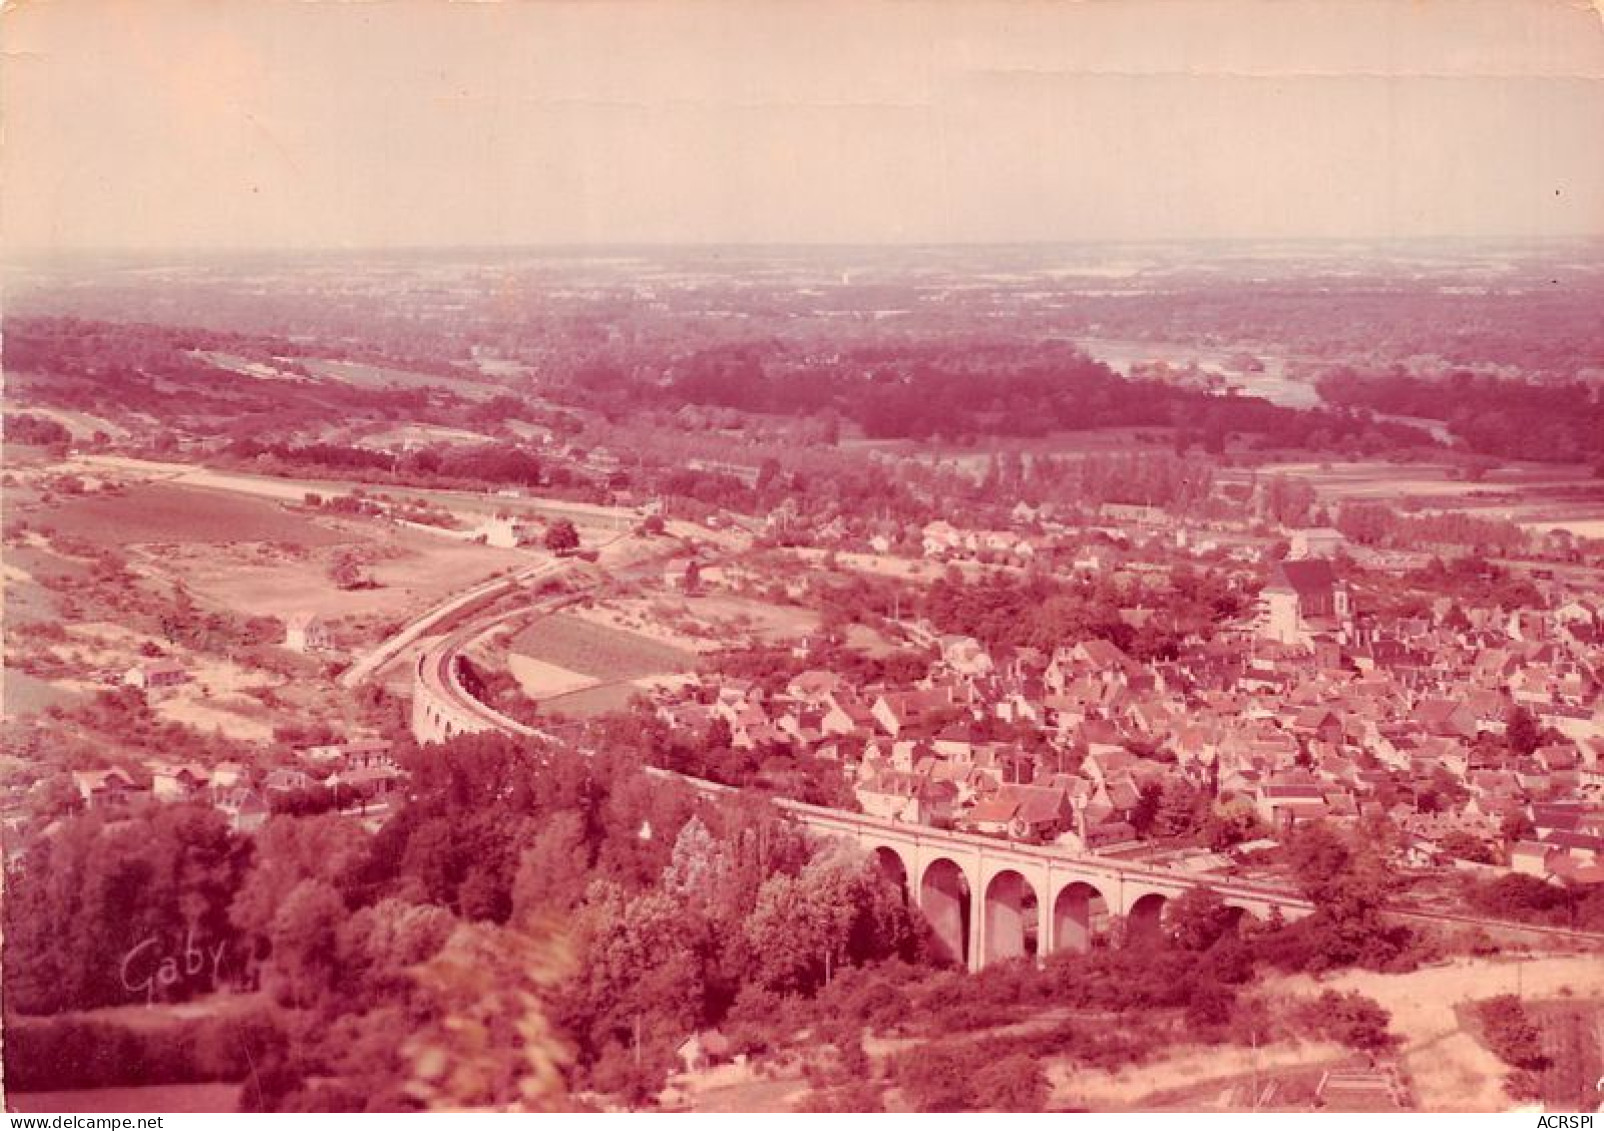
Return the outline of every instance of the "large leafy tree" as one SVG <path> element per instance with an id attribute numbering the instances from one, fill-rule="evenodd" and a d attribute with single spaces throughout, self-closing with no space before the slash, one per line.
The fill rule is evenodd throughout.
<path id="1" fill-rule="evenodd" d="M 1535 715 L 1526 707 L 1518 705 L 1510 708 L 1505 717 L 1505 740 L 1511 751 L 1522 756 L 1530 755 L 1542 742 L 1542 729 Z"/>
<path id="2" fill-rule="evenodd" d="M 345 904 L 333 886 L 318 879 L 307 879 L 295 886 L 274 915 L 269 932 L 273 952 L 269 984 L 274 997 L 283 1004 L 305 1007 L 313 1005 L 334 988 L 338 971 L 338 932 L 347 915 Z"/>
<path id="3" fill-rule="evenodd" d="M 1226 906 L 1217 892 L 1208 887 L 1195 887 L 1187 890 L 1166 908 L 1165 923 L 1168 935 L 1175 944 L 1188 951 L 1206 951 L 1233 931 L 1236 912 Z"/>
<path id="4" fill-rule="evenodd" d="M 580 548 L 580 539 L 577 529 L 572 521 L 560 518 L 548 527 L 544 540 L 547 550 L 560 555 L 572 553 Z"/>
<path id="5" fill-rule="evenodd" d="M 1287 842 L 1288 858 L 1302 891 L 1316 906 L 1315 914 L 1295 927 L 1310 940 L 1314 965 L 1328 967 L 1357 963 L 1383 967 L 1401 953 L 1409 938 L 1407 929 L 1383 923 L 1380 912 L 1395 881 L 1372 841 L 1344 834 L 1321 822 L 1300 828 Z"/>
<path id="6" fill-rule="evenodd" d="M 230 918 L 247 939 L 265 940 L 277 911 L 293 889 L 307 879 L 320 880 L 347 894 L 364 862 L 371 838 L 357 821 L 331 813 L 306 817 L 279 815 L 270 818 L 255 835 L 252 862 L 230 906 Z"/>
<path id="7" fill-rule="evenodd" d="M 630 897 L 616 884 L 599 880 L 578 917 L 578 941 L 582 958 L 579 973 L 564 996 L 562 1013 L 570 1029 L 594 1054 L 611 1044 L 637 1045 L 642 1041 L 670 1045 L 708 1019 L 710 986 L 717 943 L 709 922 L 693 902 L 655 890 Z"/>
<path id="8" fill-rule="evenodd" d="M 797 876 L 776 875 L 763 884 L 745 930 L 754 979 L 762 986 L 781 991 L 811 992 L 827 982 L 839 966 L 900 955 L 909 956 L 917 949 L 917 930 L 897 888 L 860 856 L 833 852 L 817 858 Z"/>
<path id="9" fill-rule="evenodd" d="M 513 921 L 520 922 L 543 912 L 567 912 L 582 902 L 589 880 L 591 851 L 582 815 L 572 810 L 565 810 L 555 814 L 521 853 L 511 895 Z"/>
<path id="10" fill-rule="evenodd" d="M 394 899 L 386 899 L 355 912 L 339 926 L 337 938 L 338 964 L 342 981 L 341 996 L 348 1009 L 363 1009 L 399 995 L 406 989 L 409 969 L 436 954 L 458 923 L 447 910 L 433 905 L 413 904 Z"/>

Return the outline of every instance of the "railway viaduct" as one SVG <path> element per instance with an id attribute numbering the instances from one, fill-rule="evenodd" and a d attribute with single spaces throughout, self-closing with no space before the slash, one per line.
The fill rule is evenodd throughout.
<path id="1" fill-rule="evenodd" d="M 1060 848 L 1017 843 L 776 799 L 774 805 L 817 834 L 850 840 L 866 852 L 923 912 L 949 956 L 972 970 L 1006 959 L 1090 948 L 1096 940 L 1132 940 L 1158 933 L 1165 904 L 1201 882 L 1196 877 L 1110 859 L 1070 853 Z M 460 651 L 495 625 L 493 621 L 467 627 L 423 652 L 415 661 L 411 727 L 420 745 L 441 742 L 460 734 L 493 731 L 549 740 L 554 736 L 501 714 L 467 693 L 460 679 Z M 1307 901 L 1278 889 L 1228 881 L 1208 883 L 1238 913 L 1264 917 L 1277 908 L 1289 920 L 1313 910 Z M 729 787 L 654 769 L 655 774 L 679 780 L 709 797 L 727 791 Z"/>

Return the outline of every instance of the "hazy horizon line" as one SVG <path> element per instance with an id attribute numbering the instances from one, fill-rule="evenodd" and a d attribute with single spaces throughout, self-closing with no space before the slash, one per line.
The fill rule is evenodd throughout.
<path id="1" fill-rule="evenodd" d="M 163 257 L 198 257 L 455 253 L 514 253 L 692 250 L 885 250 L 889 251 L 994 249 L 1023 250 L 1082 247 L 1187 246 L 1191 247 L 1258 246 L 1320 246 L 1523 245 L 1604 244 L 1604 232 L 1563 234 L 1502 234 L 1243 236 L 1078 237 L 1035 240 L 917 240 L 853 241 L 681 240 L 539 241 L 512 243 L 427 243 L 299 246 L 245 245 L 90 247 L 14 247 L 0 250 L 0 267 L 52 259 Z"/>

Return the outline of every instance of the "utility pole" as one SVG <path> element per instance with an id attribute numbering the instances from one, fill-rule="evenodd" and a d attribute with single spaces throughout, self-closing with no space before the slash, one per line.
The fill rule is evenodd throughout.
<path id="1" fill-rule="evenodd" d="M 1258 1035 L 1256 1027 L 1251 1031 L 1252 1101 L 1252 1110 L 1257 1114 L 1260 1104 L 1260 1095 L 1258 1049 Z"/>

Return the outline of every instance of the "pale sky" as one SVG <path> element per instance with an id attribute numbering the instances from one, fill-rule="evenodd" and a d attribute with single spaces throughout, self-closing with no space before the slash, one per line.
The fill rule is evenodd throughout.
<path id="1" fill-rule="evenodd" d="M 1581 0 L 362 0 L 22 0 L 2 13 L 0 236 L 8 248 L 356 247 L 643 242 L 1013 242 L 1146 238 L 1604 235 L 1604 20 Z"/>

